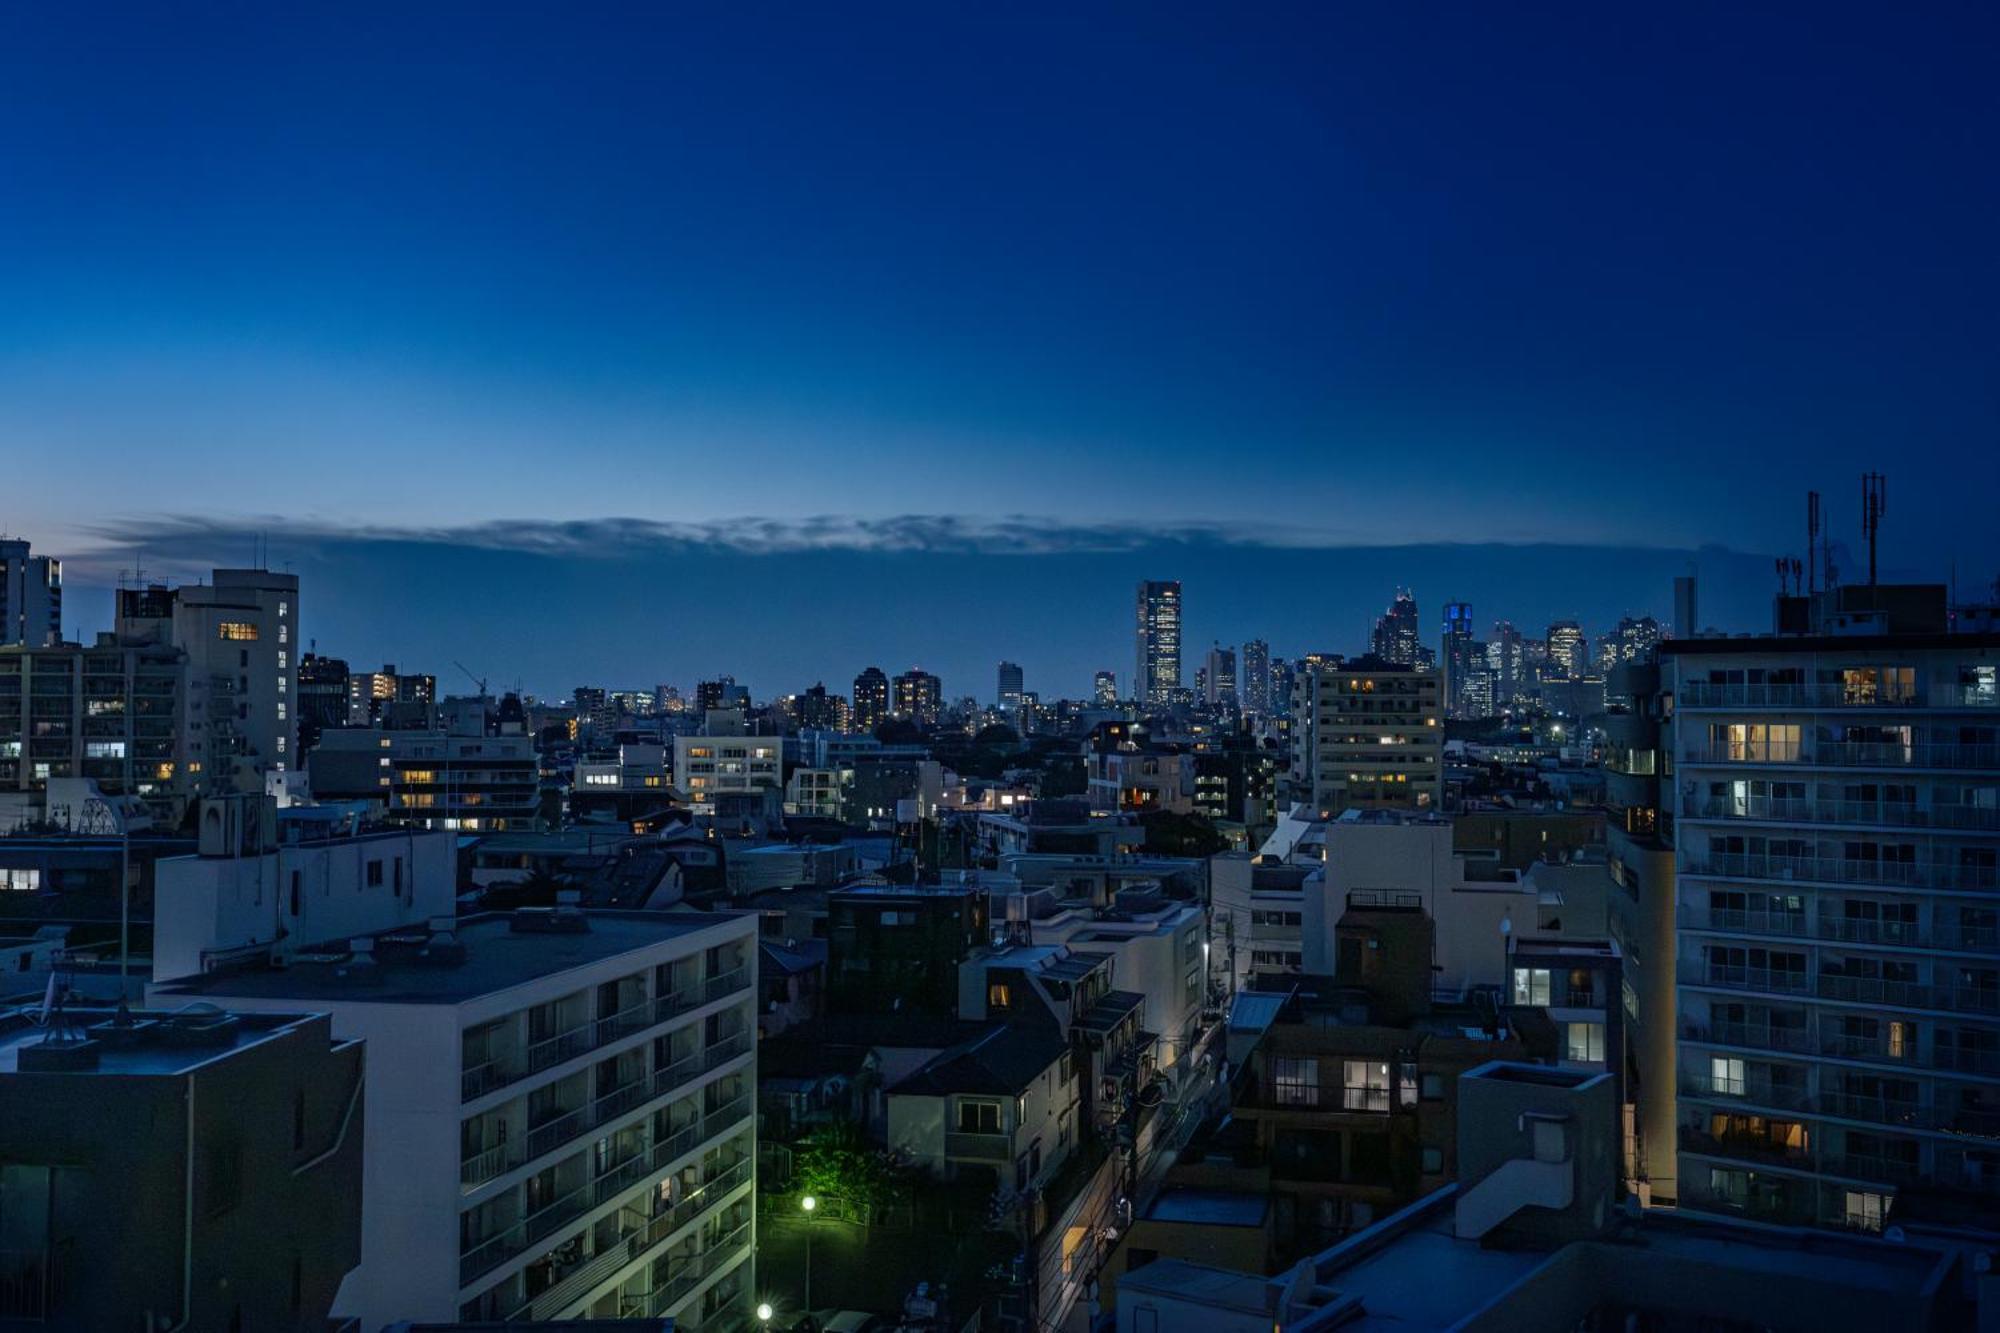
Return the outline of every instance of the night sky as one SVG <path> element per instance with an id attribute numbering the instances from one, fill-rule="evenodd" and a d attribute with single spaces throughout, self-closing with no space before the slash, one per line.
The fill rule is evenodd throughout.
<path id="1" fill-rule="evenodd" d="M 1357 648 L 1365 616 L 1414 583 L 1431 638 L 1443 599 L 1470 595 L 1480 620 L 1668 610 L 1667 580 L 1697 549 L 1726 628 L 1756 628 L 1771 554 L 1801 546 L 1805 489 L 1825 491 L 1839 539 L 1855 546 L 1861 471 L 1889 473 L 1888 568 L 1978 586 L 2000 572 L 2000 78 L 2000 9 L 1810 5 L 1783 8 L 1430 6 L 678 6 L 10 7 L 0 14 L 0 526 L 70 560 L 72 634 L 106 627 L 103 586 L 142 544 L 155 570 L 248 559 L 250 532 L 309 575 L 309 629 L 327 651 L 443 669 L 470 642 L 486 671 L 550 691 L 588 680 L 635 686 L 729 669 L 767 691 L 923 660 L 956 692 L 990 693 L 995 658 L 1023 660 L 1033 689 L 1082 693 L 1097 666 L 1128 672 L 1131 579 L 1187 578 L 1190 646 L 1263 633 L 1279 652 Z"/>

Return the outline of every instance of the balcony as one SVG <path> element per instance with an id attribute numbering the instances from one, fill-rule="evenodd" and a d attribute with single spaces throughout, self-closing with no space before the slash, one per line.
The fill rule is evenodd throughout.
<path id="1" fill-rule="evenodd" d="M 1681 1150 L 1756 1164 L 1800 1171 L 1814 1171 L 1813 1155 L 1809 1149 L 1782 1146 L 1766 1140 L 1737 1135 L 1719 1137 L 1711 1135 L 1694 1126 L 1683 1125 L 1679 1128 L 1678 1141 Z"/>
<path id="2" fill-rule="evenodd" d="M 1825 710 L 1830 709 L 1920 709 L 1928 705 L 1914 695 L 1887 691 L 1850 689 L 1843 683 L 1750 684 L 1707 682 L 1692 682 L 1681 684 L 1675 694 L 1676 707 L 1690 709 L 1723 708 Z M 1954 687 L 1944 687 L 1938 692 L 1941 706 L 1968 706 L 1952 702 L 1962 693 Z"/>
<path id="3" fill-rule="evenodd" d="M 1990 890 L 2000 886 L 2000 868 L 1935 861 L 1910 861 L 1687 850 L 1681 858 L 1681 874 L 1785 883 L 1816 882 L 1902 888 Z"/>
<path id="4" fill-rule="evenodd" d="M 467 1102 L 522 1078 L 653 1027 L 671 1017 L 743 988 L 748 984 L 748 968 L 740 968 L 731 973 L 656 999 L 635 1004 L 606 1017 L 582 1022 L 561 1033 L 533 1042 L 520 1053 L 498 1057 L 463 1071 L 461 1097 Z"/>
<path id="5" fill-rule="evenodd" d="M 1968 770 L 1991 770 L 2000 765 L 2000 744 L 1981 743 L 1917 742 L 1906 743 L 1819 741 L 1809 747 L 1803 742 L 1771 741 L 1759 743 L 1687 744 L 1680 753 L 1682 766 L 1795 764 L 1826 768 Z"/>
<path id="6" fill-rule="evenodd" d="M 1683 819 L 1847 825 L 1871 827 L 1927 828 L 1970 831 L 2000 829 L 2000 809 L 1945 802 L 1926 807 L 1907 802 L 1855 802 L 1804 798 L 1710 797 L 1689 802 L 1682 812 Z"/>
<path id="7" fill-rule="evenodd" d="M 1928 1176 L 1920 1164 L 1876 1156 L 1844 1153 L 1829 1153 L 1823 1161 L 1822 1168 L 1825 1172 L 1869 1182 L 1899 1185 L 1925 1184 Z"/>
<path id="8" fill-rule="evenodd" d="M 606 1249 L 563 1273 L 553 1285 L 538 1294 L 509 1315 L 507 1320 L 554 1320 L 594 1287 L 629 1266 L 640 1261 L 749 1178 L 749 1161 L 738 1163 L 693 1192 L 680 1203 L 653 1218 Z"/>
<path id="9" fill-rule="evenodd" d="M 948 1159 L 961 1159 L 987 1163 L 1003 1163 L 1011 1161 L 1014 1155 L 1012 1136 L 998 1133 L 948 1132 L 945 1136 L 945 1154 Z"/>
<path id="10" fill-rule="evenodd" d="M 1683 1024 L 1684 1038 L 1692 1042 L 1732 1046 L 1790 1054 L 1808 1054 L 1812 1047 L 1811 1037 L 1805 1028 L 1717 1022 L 1705 1025 L 1692 1023 Z"/>
<path id="11" fill-rule="evenodd" d="M 692 1257 L 679 1266 L 667 1283 L 646 1297 L 626 1302 L 625 1317 L 648 1318 L 664 1317 L 671 1308 L 686 1297 L 703 1281 L 721 1271 L 748 1251 L 749 1224 L 747 1220 L 727 1234 L 717 1238 L 701 1253 Z"/>
<path id="12" fill-rule="evenodd" d="M 1801 1087 L 1772 1084 L 1764 1081 L 1719 1079 L 1700 1071 L 1682 1070 L 1678 1080 L 1680 1094 L 1691 1097 L 1735 1101 L 1751 1106 L 1808 1113 L 1812 1108 L 1810 1095 Z"/>
<path id="13" fill-rule="evenodd" d="M 649 1080 L 641 1078 L 585 1105 L 533 1127 L 519 1140 L 490 1148 L 461 1163 L 461 1191 L 469 1192 L 502 1174 L 552 1152 L 662 1094 Z"/>
<path id="14" fill-rule="evenodd" d="M 1775 970 L 1717 963 L 1705 963 L 1698 958 L 1681 960 L 1677 970 L 1681 983 L 1762 994 L 1804 995 L 1811 993 L 1810 976 L 1804 970 Z"/>
<path id="15" fill-rule="evenodd" d="M 1775 913 L 1742 909 L 1725 909 L 1690 907 L 1683 911 L 1681 924 L 1689 928 L 1727 931 L 1759 936 L 1774 936 L 1805 938 L 1810 936 L 1809 919 L 1802 913 Z"/>

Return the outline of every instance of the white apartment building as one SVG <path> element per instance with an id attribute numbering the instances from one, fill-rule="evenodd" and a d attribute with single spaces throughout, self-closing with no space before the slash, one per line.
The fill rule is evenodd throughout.
<path id="1" fill-rule="evenodd" d="M 2000 1208 L 2000 635 L 1945 633 L 1943 588 L 1933 589 L 1930 627 L 1901 633 L 1902 599 L 1925 589 L 1845 587 L 1815 610 L 1816 632 L 1791 636 L 1676 641 L 1663 646 L 1662 688 L 1672 699 L 1676 746 L 1667 802 L 1677 855 L 1680 1203 L 1774 1220 L 1879 1229 L 1895 1192 L 1912 1185 Z"/>
<path id="2" fill-rule="evenodd" d="M 336 835 L 326 849 L 327 896 L 314 897 L 311 866 L 271 865 L 282 851 L 247 857 L 204 856 L 160 863 L 156 1002 L 169 1006 L 205 999 L 233 1010 L 329 1012 L 337 1036 L 366 1040 L 363 1253 L 334 1309 L 371 1330 L 396 1321 L 658 1318 L 695 1331 L 746 1324 L 753 1296 L 756 937 L 752 916 L 532 909 L 410 924 L 412 913 L 451 898 L 427 866 L 425 848 L 449 834 Z M 358 908 L 329 906 L 340 898 L 373 904 L 382 926 L 351 938 L 311 939 L 313 927 L 357 920 Z M 292 869 L 303 872 L 302 929 L 261 950 L 235 942 L 291 921 Z M 405 892 L 396 894 L 388 867 L 403 847 L 417 849 Z M 172 975 L 194 958 L 209 970 Z"/>
<path id="3" fill-rule="evenodd" d="M 1326 825 L 1325 872 L 1320 891 L 1302 895 L 1304 971 L 1320 976 L 1336 974 L 1336 926 L 1347 909 L 1419 908 L 1433 921 L 1433 991 L 1457 997 L 1471 988 L 1501 986 L 1508 978 L 1507 952 L 1511 938 L 1533 933 L 1538 926 L 1537 894 L 1518 874 L 1489 860 L 1453 852 L 1451 821 L 1441 815 L 1389 810 L 1349 811 Z"/>
<path id="4" fill-rule="evenodd" d="M 716 795 L 724 793 L 742 793 L 782 787 L 781 739 L 774 737 L 727 736 L 676 736 L 674 779 L 696 815 L 713 815 Z"/>

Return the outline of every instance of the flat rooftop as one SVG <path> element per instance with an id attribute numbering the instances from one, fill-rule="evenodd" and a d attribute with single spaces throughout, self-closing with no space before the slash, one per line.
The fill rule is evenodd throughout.
<path id="1" fill-rule="evenodd" d="M 259 1045 L 312 1020 L 309 1014 L 225 1014 L 204 1008 L 191 1013 L 168 1010 L 131 1010 L 132 1026 L 123 1033 L 102 1027 L 113 1019 L 116 1011 L 110 1007 L 67 1008 L 47 1027 L 30 1017 L 40 1013 L 41 995 L 13 997 L 0 1003 L 0 1009 L 15 1007 L 15 1012 L 0 1018 L 0 1075 L 21 1073 L 22 1050 L 42 1045 L 54 1031 L 73 1038 L 93 1039 L 95 1064 L 72 1071 L 27 1071 L 33 1076 L 61 1072 L 79 1075 L 176 1076 L 227 1055 Z"/>
<path id="2" fill-rule="evenodd" d="M 1158 1197 L 1146 1215 L 1149 1220 L 1260 1228 L 1270 1207 L 1267 1195 L 1246 1192 L 1180 1188 L 1169 1188 Z"/>
<path id="3" fill-rule="evenodd" d="M 729 913 L 584 910 L 587 932 L 514 931 L 512 913 L 490 912 L 459 917 L 453 936 L 464 949 L 462 962 L 433 961 L 419 952 L 427 934 L 420 928 L 377 935 L 372 964 L 359 962 L 352 953 L 307 953 L 296 956 L 283 969 L 262 965 L 177 980 L 159 988 L 160 995 L 217 995 L 293 1000 L 309 1005 L 325 1002 L 416 1003 L 455 1004 L 638 951 L 724 923 L 754 921 L 753 913 Z"/>

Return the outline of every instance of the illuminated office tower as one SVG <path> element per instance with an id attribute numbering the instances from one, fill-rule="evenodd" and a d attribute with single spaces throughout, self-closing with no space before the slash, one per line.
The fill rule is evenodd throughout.
<path id="1" fill-rule="evenodd" d="M 1145 705 L 1166 707 L 1181 684 L 1182 587 L 1178 581 L 1142 581 L 1137 588 L 1135 699 Z"/>

